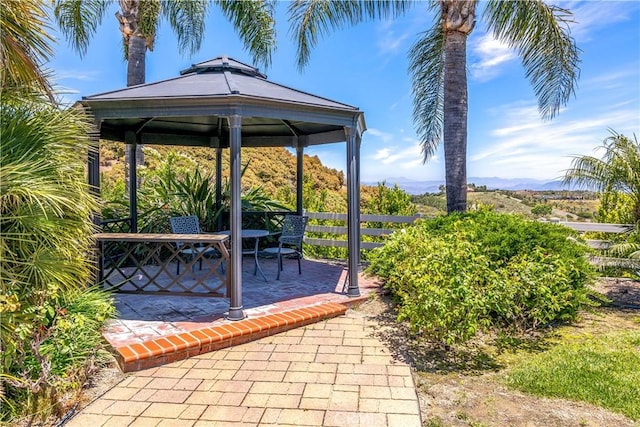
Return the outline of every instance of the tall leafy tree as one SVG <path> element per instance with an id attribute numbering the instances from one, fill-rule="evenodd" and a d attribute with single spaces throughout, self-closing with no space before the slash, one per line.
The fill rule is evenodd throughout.
<path id="1" fill-rule="evenodd" d="M 474 29 L 477 18 L 482 18 L 494 37 L 517 51 L 538 99 L 540 113 L 544 119 L 551 119 L 574 93 L 579 73 L 579 50 L 569 32 L 571 12 L 538 0 L 523 0 L 517 1 L 489 0 L 484 3 L 484 13 L 477 15 L 477 0 L 432 0 L 427 4 L 435 13 L 435 24 L 420 36 L 409 52 L 413 92 L 414 121 L 420 138 L 425 161 L 432 157 L 441 141 L 444 145 L 447 205 L 448 212 L 466 210 L 466 157 L 468 100 L 466 58 L 466 46 L 468 37 Z M 298 46 L 298 65 L 303 68 L 308 62 L 311 50 L 321 36 L 326 36 L 330 30 L 357 23 L 367 19 L 385 18 L 394 13 L 403 13 L 413 1 L 382 1 L 296 0 L 289 6 L 291 29 Z"/>
<path id="2" fill-rule="evenodd" d="M 564 183 L 572 184 L 599 192 L 603 211 L 622 206 L 629 206 L 629 211 L 618 214 L 619 220 L 636 222 L 640 221 L 640 145 L 635 134 L 630 138 L 611 130 L 611 136 L 607 137 L 597 149 L 604 152 L 602 158 L 591 156 L 584 156 L 574 157 L 571 167 L 565 172 Z"/>

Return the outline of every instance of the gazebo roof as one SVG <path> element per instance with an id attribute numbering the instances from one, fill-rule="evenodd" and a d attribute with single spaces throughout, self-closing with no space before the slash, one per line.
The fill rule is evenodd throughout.
<path id="1" fill-rule="evenodd" d="M 344 141 L 344 127 L 356 127 L 362 132 L 365 128 L 363 113 L 356 107 L 317 96 L 269 81 L 258 69 L 224 56 L 196 64 L 181 72 L 179 77 L 84 97 L 80 101 L 101 123 L 101 137 L 123 141 L 126 130 L 140 134 L 142 144 L 155 144 L 207 146 L 226 146 L 225 137 L 228 133 L 228 122 L 223 118 L 235 115 L 242 116 L 242 146 L 280 146 L 311 145 Z"/>

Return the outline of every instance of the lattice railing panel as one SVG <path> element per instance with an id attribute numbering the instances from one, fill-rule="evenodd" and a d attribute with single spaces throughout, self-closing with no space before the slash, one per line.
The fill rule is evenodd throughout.
<path id="1" fill-rule="evenodd" d="M 179 248 L 175 241 L 166 239 L 166 234 L 162 240 L 152 239 L 145 241 L 139 240 L 100 239 L 101 265 L 101 283 L 104 288 L 123 293 L 146 293 L 212 296 L 224 296 L 229 282 L 226 266 L 229 256 L 226 246 L 220 241 L 205 241 L 201 238 L 198 242 L 182 241 Z"/>

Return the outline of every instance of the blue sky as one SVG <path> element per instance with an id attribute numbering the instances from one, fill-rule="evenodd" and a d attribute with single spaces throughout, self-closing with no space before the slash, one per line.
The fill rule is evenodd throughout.
<path id="1" fill-rule="evenodd" d="M 591 155 L 612 128 L 627 135 L 640 134 L 640 1 L 560 1 L 553 3 L 573 11 L 575 22 L 570 28 L 582 52 L 581 75 L 576 94 L 552 121 L 543 121 L 537 111 L 537 102 L 516 55 L 490 37 L 480 18 L 468 42 L 469 100 L 468 155 L 468 177 L 530 178 L 548 180 L 562 176 L 574 155 Z M 371 182 L 401 178 L 416 180 L 444 180 L 444 162 L 442 151 L 424 165 L 412 120 L 412 102 L 407 53 L 419 34 L 431 26 L 434 17 L 424 4 L 417 4 L 405 17 L 384 22 L 371 22 L 337 31 L 320 41 L 307 68 L 300 74 L 295 64 L 295 47 L 289 36 L 285 1 L 278 5 L 278 47 L 270 69 L 261 69 L 272 81 L 358 107 L 364 112 L 368 129 L 363 136 L 361 166 L 362 182 Z M 56 84 L 69 103 L 85 96 L 126 86 L 126 64 L 123 60 L 114 4 L 93 39 L 88 54 L 81 58 L 61 36 L 49 66 L 56 75 Z M 167 23 L 162 25 L 154 51 L 147 54 L 147 82 L 173 77 L 191 64 L 223 55 L 251 64 L 252 60 L 216 6 L 212 6 L 208 16 L 204 41 L 200 51 L 191 57 L 181 55 Z M 306 150 L 306 154 L 317 155 L 328 166 L 344 170 L 346 144 L 334 144 Z"/>

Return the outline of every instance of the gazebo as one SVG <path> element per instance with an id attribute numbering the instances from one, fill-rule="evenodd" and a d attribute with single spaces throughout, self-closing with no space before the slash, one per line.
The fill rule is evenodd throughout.
<path id="1" fill-rule="evenodd" d="M 135 165 L 135 147 L 140 144 L 209 147 L 217 150 L 217 180 L 221 180 L 221 150 L 228 148 L 230 152 L 230 179 L 231 197 L 230 216 L 229 319 L 238 320 L 244 318 L 242 299 L 241 190 L 241 147 L 294 147 L 297 155 L 297 213 L 302 214 L 302 184 L 304 147 L 346 141 L 348 217 L 347 221 L 348 275 L 347 296 L 359 296 L 358 271 L 360 248 L 360 209 L 359 154 L 362 133 L 366 130 L 364 115 L 358 108 L 287 87 L 270 81 L 256 68 L 224 56 L 196 64 L 181 72 L 179 77 L 84 97 L 79 103 L 93 116 L 100 138 L 122 142 L 128 145 L 131 156 L 131 165 Z M 136 170 L 132 166 L 130 197 L 131 232 L 137 231 L 137 209 Z M 99 193 L 99 153 L 96 149 L 89 157 L 89 184 Z"/>

